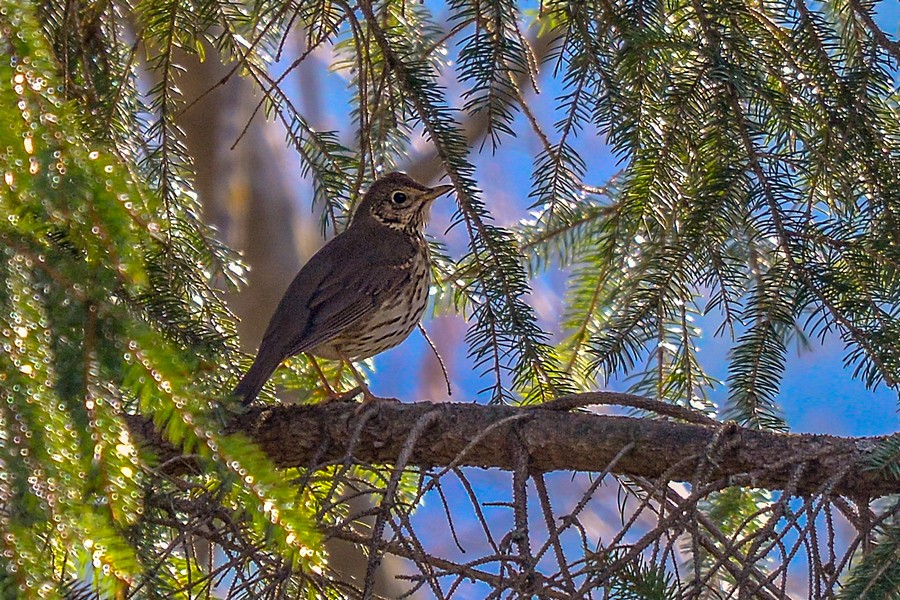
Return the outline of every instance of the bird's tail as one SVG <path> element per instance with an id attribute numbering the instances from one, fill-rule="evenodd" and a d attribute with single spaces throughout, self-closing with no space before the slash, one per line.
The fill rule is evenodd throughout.
<path id="1" fill-rule="evenodd" d="M 277 367 L 280 361 L 274 360 L 264 356 L 260 353 L 254 361 L 250 368 L 235 388 L 232 395 L 242 398 L 242 405 L 246 405 L 253 401 L 257 396 L 265 383 L 269 378 Z"/>

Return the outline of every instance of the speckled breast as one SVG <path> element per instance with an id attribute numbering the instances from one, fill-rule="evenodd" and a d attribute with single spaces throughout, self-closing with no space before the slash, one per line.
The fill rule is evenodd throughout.
<path id="1" fill-rule="evenodd" d="M 405 340 L 419 322 L 427 305 L 430 282 L 430 259 L 427 248 L 423 243 L 422 253 L 416 256 L 406 265 L 397 265 L 397 269 L 403 272 L 403 276 L 390 277 L 398 282 L 383 294 L 384 300 L 381 305 L 369 318 L 360 321 L 349 327 L 329 342 L 318 346 L 312 350 L 312 354 L 327 359 L 339 359 L 342 355 L 349 360 L 356 360 L 368 358 L 393 347 Z"/>

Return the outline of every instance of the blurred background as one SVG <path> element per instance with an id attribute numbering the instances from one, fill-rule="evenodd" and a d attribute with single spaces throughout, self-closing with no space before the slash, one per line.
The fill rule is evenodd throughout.
<path id="1" fill-rule="evenodd" d="M 214 51 L 204 63 L 185 55 L 186 68 L 180 85 L 188 102 L 199 98 L 180 118 L 196 168 L 196 186 L 208 220 L 218 228 L 223 241 L 241 252 L 250 269 L 247 286 L 228 300 L 240 320 L 239 330 L 244 351 L 254 352 L 276 304 L 299 268 L 334 232 L 325 230 L 313 204 L 310 183 L 300 176 L 299 160 L 286 142 L 283 126 L 253 113 L 261 98 L 246 79 L 230 76 L 231 66 L 216 63 Z M 870 392 L 843 367 L 844 345 L 834 337 L 792 347 L 779 398 L 786 422 L 792 431 L 855 436 L 882 435 L 897 430 L 897 395 L 882 387 Z M 468 326 L 458 315 L 426 318 L 424 324 L 448 370 L 452 395 L 448 391 L 438 361 L 418 332 L 400 346 L 375 357 L 370 386 L 376 395 L 397 397 L 405 402 L 488 402 L 479 391 L 490 384 L 479 376 L 463 340 Z M 464 122 L 485 203 L 499 225 L 508 226 L 527 218 L 533 161 L 542 147 L 524 115 L 518 114 L 513 128 L 516 134 L 494 151 L 477 119 Z M 353 146 L 350 95 L 344 73 L 333 71 L 334 50 L 326 46 L 316 51 L 288 75 L 284 82 L 294 101 L 316 129 L 343 132 L 343 143 Z M 557 336 L 567 272 L 553 270 L 535 279 L 528 302 L 534 307 L 543 328 Z M 593 132 L 571 142 L 589 162 L 585 184 L 604 186 L 620 167 L 601 136 Z M 704 330 L 700 354 L 708 373 L 724 381 L 731 339 L 712 335 L 719 323 L 715 314 L 697 323 Z M 452 195 L 435 204 L 428 232 L 446 245 L 451 257 L 462 256 L 467 242 L 463 228 L 448 229 L 455 207 Z M 561 86 L 552 76 L 552 65 L 545 65 L 535 88 L 523 85 L 539 122 L 555 122 L 554 105 Z M 416 134 L 412 153 L 400 168 L 424 183 L 438 183 L 444 173 L 427 140 Z M 508 498 L 511 489 L 508 474 L 472 473 L 481 500 Z M 591 507 L 596 539 L 617 528 L 619 517 L 615 502 L 604 504 L 599 496 Z M 332 564 L 352 576 L 363 562 L 353 548 L 334 546 Z M 581 476 L 555 475 L 548 480 L 560 498 L 569 487 L 575 500 L 585 484 Z M 880 5 L 879 24 L 888 31 L 898 31 L 900 4 L 886 1 Z M 295 37 L 271 73 L 277 77 L 304 50 L 302 36 Z M 414 517 L 423 523 L 444 519 L 441 504 L 431 500 Z M 445 81 L 451 105 L 460 106 L 463 88 L 457 81 Z M 437 538 L 442 556 L 462 556 L 451 538 Z M 480 535 L 477 521 L 456 532 L 463 543 Z M 464 489 L 445 490 L 451 508 L 466 502 Z M 597 389 L 628 390 L 630 381 L 597 381 Z M 546 51 L 533 28 L 528 31 L 537 56 Z M 392 591 L 390 577 L 382 577 L 382 592 L 395 596 L 399 588 Z M 721 385 L 710 396 L 720 404 L 726 393 Z M 438 15 L 447 10 L 440 2 L 425 3 Z M 489 513 L 491 518 L 509 519 L 509 512 Z M 446 60 L 456 59 L 452 46 Z"/>
<path id="2" fill-rule="evenodd" d="M 214 62 L 215 52 L 203 63 L 184 56 L 187 69 L 180 84 L 186 99 L 201 98 L 181 116 L 190 151 L 195 160 L 196 186 L 209 221 L 217 226 L 223 240 L 241 252 L 250 269 L 247 286 L 228 300 L 241 322 L 240 333 L 244 350 L 253 353 L 281 295 L 302 264 L 334 233 L 324 230 L 312 202 L 310 184 L 300 176 L 299 160 L 286 142 L 282 124 L 254 116 L 248 130 L 242 133 L 261 98 L 248 81 L 234 76 L 219 85 L 232 68 Z M 870 392 L 843 369 L 843 343 L 830 337 L 822 344 L 815 340 L 792 347 L 780 399 L 785 418 L 793 431 L 856 435 L 876 435 L 894 431 L 896 423 L 896 395 L 883 388 Z M 480 402 L 479 391 L 486 385 L 467 356 L 464 321 L 455 315 L 426 319 L 425 325 L 448 369 L 453 395 L 449 396 L 437 361 L 421 335 L 415 332 L 404 344 L 375 358 L 371 376 L 376 394 L 410 400 Z M 540 142 L 520 112 L 513 127 L 517 137 L 506 138 L 495 152 L 484 138 L 484 128 L 477 118 L 464 123 L 472 144 L 472 156 L 487 207 L 499 225 L 508 226 L 527 218 L 534 156 L 540 151 Z M 285 82 L 296 103 L 316 129 L 344 132 L 343 142 L 352 147 L 350 95 L 344 73 L 330 69 L 336 59 L 332 48 L 323 46 L 289 74 Z M 566 272 L 552 271 L 535 279 L 529 300 L 546 330 L 558 335 Z M 583 135 L 572 142 L 584 157 L 590 157 L 585 184 L 603 186 L 618 171 L 618 163 L 600 135 Z M 463 228 L 448 229 L 455 206 L 450 195 L 434 205 L 428 233 L 446 244 L 452 258 L 462 256 L 467 242 Z M 730 339 L 712 335 L 718 324 L 715 314 L 699 323 L 704 332 L 701 354 L 707 371 L 723 381 Z M 414 134 L 414 151 L 400 168 L 424 182 L 436 183 L 444 173 L 426 138 Z M 524 85 L 538 121 L 553 123 L 555 100 L 560 93 L 559 81 L 551 77 L 552 65 L 546 65 L 536 90 Z M 879 22 L 887 31 L 897 31 L 900 4 L 887 2 L 880 4 Z M 298 36 L 272 71 L 278 76 L 304 50 L 302 37 Z M 450 104 L 459 106 L 463 88 L 457 81 L 446 81 Z M 597 382 L 600 388 L 625 390 L 628 381 Z M 535 54 L 545 52 L 532 28 Z M 430 3 L 437 16 L 443 11 L 440 3 Z M 452 46 L 446 60 L 453 61 Z"/>

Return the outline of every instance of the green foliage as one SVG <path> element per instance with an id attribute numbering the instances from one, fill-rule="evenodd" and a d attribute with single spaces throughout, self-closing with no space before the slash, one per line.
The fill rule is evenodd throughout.
<path id="1" fill-rule="evenodd" d="M 728 417 L 757 427 L 784 428 L 776 401 L 789 340 L 838 333 L 847 344 L 847 363 L 869 387 L 897 382 L 897 345 L 886 343 L 897 326 L 896 246 L 888 234 L 900 182 L 896 142 L 898 109 L 890 73 L 891 51 L 865 23 L 856 5 L 829 12 L 793 11 L 775 2 L 758 11 L 741 2 L 634 4 L 542 4 L 545 33 L 559 39 L 553 57 L 566 92 L 558 99 L 557 143 L 548 141 L 536 162 L 534 194 L 539 217 L 522 228 L 530 266 L 544 268 L 549 259 L 573 269 L 564 328 L 573 334 L 565 343 L 575 354 L 567 362 L 593 368 L 581 376 L 589 388 L 591 371 L 609 377 L 634 376 L 635 390 L 682 402 L 704 397 L 712 382 L 693 353 L 700 331 L 688 324 L 698 313 L 721 317 L 718 331 L 736 339 L 730 360 Z M 626 163 L 601 202 L 583 185 L 584 161 L 570 141 L 574 132 L 587 128 L 603 132 Z"/>
<path id="2" fill-rule="evenodd" d="M 897 598 L 900 593 L 900 562 L 897 557 L 900 546 L 900 528 L 894 522 L 883 528 L 874 541 L 874 547 L 868 552 L 860 557 L 858 561 L 853 567 L 840 592 L 839 598 L 847 600 L 883 600 Z"/>
<path id="3" fill-rule="evenodd" d="M 242 535 L 262 546 L 275 544 L 293 565 L 305 570 L 321 559 L 307 510 L 264 455 L 246 440 L 223 434 L 213 407 L 230 374 L 222 368 L 235 358 L 232 323 L 214 282 L 234 283 L 240 268 L 201 222 L 187 176 L 189 162 L 171 116 L 177 103 L 171 82 L 175 47 L 194 44 L 203 14 L 184 11 L 180 3 L 147 5 L 141 14 L 149 47 L 161 50 L 149 63 L 164 76 L 144 108 L 131 81 L 133 65 L 112 62 L 132 58 L 117 37 L 123 24 L 107 15 L 78 13 L 94 34 L 77 47 L 56 6 L 47 5 L 44 29 L 30 3 L 6 3 L 0 21 L 6 62 L 0 65 L 2 96 L 10 101 L 0 115 L 2 193 L 0 327 L 4 339 L 0 363 L 0 447 L 4 588 L 25 596 L 49 597 L 70 594 L 70 577 L 88 577 L 102 597 L 118 596 L 151 572 L 184 573 L 183 559 L 165 550 L 165 538 L 177 539 L 178 530 L 155 537 L 153 547 L 137 545 L 128 533 L 147 519 L 147 474 L 155 462 L 139 450 L 122 418 L 128 413 L 149 415 L 170 440 L 194 454 L 235 523 L 245 523 Z M 109 44 L 116 52 L 85 61 L 95 44 Z M 142 127 L 134 128 L 148 115 L 155 115 Z"/>
<path id="4" fill-rule="evenodd" d="M 524 75 L 531 75 L 534 61 L 524 35 L 519 26 L 520 18 L 518 6 L 510 0 L 498 0 L 469 2 L 457 0 L 449 3 L 451 12 L 449 23 L 462 27 L 474 22 L 475 28 L 464 27 L 468 34 L 459 43 L 458 77 L 461 82 L 472 85 L 463 94 L 464 103 L 463 110 L 473 115 L 483 112 L 487 121 L 486 135 L 490 137 L 495 150 L 500 144 L 502 135 L 515 135 L 512 126 L 514 118 L 513 108 L 520 92 L 517 88 L 516 80 Z"/>
<path id="5" fill-rule="evenodd" d="M 673 576 L 657 565 L 647 564 L 638 559 L 633 559 L 625 562 L 621 567 L 616 570 L 611 582 L 605 588 L 610 597 L 625 600 L 673 600 L 680 597 L 678 585 Z M 598 561 L 598 566 L 610 565 L 621 559 L 620 553 L 614 552 L 605 554 L 602 561 Z"/>
<path id="6" fill-rule="evenodd" d="M 454 224 L 469 240 L 465 255 L 454 261 L 435 241 L 435 311 L 456 310 L 471 321 L 466 341 L 493 402 L 535 403 L 613 380 L 631 382 L 632 391 L 715 413 L 709 393 L 716 383 L 698 354 L 702 320 L 731 342 L 723 416 L 754 428 L 787 429 L 778 405 L 781 381 L 791 344 L 837 336 L 845 343 L 848 370 L 871 388 L 900 383 L 900 150 L 900 111 L 894 78 L 898 46 L 872 25 L 873 5 L 864 2 L 686 1 L 543 2 L 533 18 L 550 52 L 536 56 L 518 4 L 508 0 L 450 1 L 446 32 L 430 6 L 396 0 L 358 3 L 311 1 L 238 3 L 217 0 L 86 3 L 6 1 L 0 11 L 0 92 L 0 334 L 0 504 L 2 592 L 78 596 L 72 575 L 92 579 L 98 592 L 112 597 L 143 582 L 161 596 L 183 594 L 203 571 L 187 554 L 172 551 L 197 506 L 209 505 L 220 522 L 236 525 L 223 538 L 254 557 L 234 569 L 282 578 L 291 592 L 337 593 L 316 577 L 323 559 L 313 521 L 332 523 L 340 512 L 320 513 L 337 490 L 324 479 L 300 499 L 261 452 L 244 439 L 222 434 L 218 403 L 244 359 L 236 350 L 233 322 L 220 293 L 239 282 L 243 267 L 203 223 L 177 115 L 186 107 L 178 89 L 181 55 L 215 52 L 256 85 L 264 114 L 281 121 L 328 228 L 342 228 L 366 181 L 401 164 L 421 135 L 432 144 L 457 194 Z M 530 195 L 532 218 L 510 228 L 497 225 L 476 181 L 471 146 L 489 139 L 496 153 L 526 120 L 537 138 Z M 334 49 L 333 69 L 346 77 L 353 105 L 348 131 L 317 131 L 281 85 L 296 66 L 322 47 Z M 170 441 L 184 445 L 202 468 L 186 490 L 157 476 L 154 460 L 136 448 L 122 415 L 150 416 Z M 557 344 L 529 305 L 533 277 L 556 268 L 569 272 Z M 726 531 L 745 530 L 767 498 L 738 490 L 717 495 L 702 510 Z M 614 590 L 622 597 L 669 597 L 669 575 L 636 561 L 625 566 Z M 875 551 L 856 568 L 847 585 L 890 585 L 894 530 L 886 527 Z M 582 149 L 586 136 L 604 136 L 621 162 L 620 172 L 599 187 L 586 184 L 596 169 Z M 535 116 L 528 97 L 540 74 L 562 86 L 551 128 Z M 306 49 L 280 76 L 270 74 L 288 36 L 302 28 Z M 314 376 L 300 358 L 276 382 L 308 392 Z M 898 471 L 894 440 L 875 453 L 873 466 Z M 470 140 L 462 121 L 484 120 L 483 140 Z M 383 472 L 359 472 L 359 481 L 385 483 Z M 416 483 L 412 474 L 399 487 L 401 497 Z M 349 381 L 333 364 L 328 376 Z"/>
<path id="7" fill-rule="evenodd" d="M 754 536 L 766 525 L 766 512 L 772 501 L 772 494 L 766 491 L 736 486 L 711 495 L 700 504 L 699 508 L 729 541 L 735 547 L 749 548 L 753 546 Z M 684 543 L 683 546 L 684 554 L 690 558 L 686 561 L 686 569 L 690 576 L 686 586 L 702 591 L 700 597 L 713 598 L 733 594 L 739 587 L 730 569 L 721 570 L 720 560 L 705 548 Z M 736 566 L 735 573 L 744 566 L 738 558 L 732 556 L 729 560 Z M 760 561 L 754 565 L 762 569 L 772 566 L 766 561 Z M 716 546 L 722 547 L 721 543 L 717 541 Z M 728 551 L 721 554 L 728 557 Z"/>

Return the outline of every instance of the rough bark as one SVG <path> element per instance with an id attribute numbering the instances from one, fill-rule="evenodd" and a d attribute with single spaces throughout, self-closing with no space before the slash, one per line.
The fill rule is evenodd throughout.
<path id="1" fill-rule="evenodd" d="M 785 434 L 746 429 L 731 423 L 713 425 L 534 408 L 464 404 L 399 403 L 379 402 L 361 409 L 355 404 L 300 405 L 254 408 L 234 419 L 228 428 L 254 439 L 279 467 L 305 467 L 343 461 L 349 456 L 362 463 L 394 463 L 405 447 L 412 446 L 407 465 L 441 468 L 453 465 L 514 470 L 517 445 L 525 449 L 531 473 L 561 470 L 614 473 L 656 479 L 728 486 L 739 485 L 776 490 L 788 489 L 794 495 L 829 493 L 859 498 L 873 498 L 900 492 L 900 483 L 883 472 L 868 470 L 866 460 L 881 438 L 843 438 L 825 435 Z M 174 448 L 165 448 L 141 418 L 132 418 L 132 429 L 148 439 L 163 459 L 174 457 Z M 592 403 L 616 402 L 618 394 L 597 392 L 586 397 Z M 419 436 L 413 434 L 422 419 L 428 424 Z"/>

